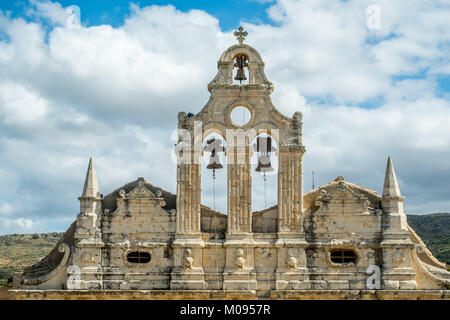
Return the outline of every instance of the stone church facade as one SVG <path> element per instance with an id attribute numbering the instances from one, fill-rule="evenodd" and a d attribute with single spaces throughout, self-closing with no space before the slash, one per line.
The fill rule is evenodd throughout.
<path id="1" fill-rule="evenodd" d="M 256 50 L 243 42 L 246 34 L 241 28 L 235 34 L 240 42 L 224 51 L 218 62 L 218 74 L 207 86 L 211 96 L 204 108 L 196 115 L 179 112 L 178 117 L 179 141 L 176 147 L 177 162 L 177 189 L 175 195 L 139 178 L 102 197 L 100 192 L 92 158 L 89 164 L 77 218 L 47 257 L 15 277 L 11 294 L 17 298 L 112 298 L 240 298 L 244 299 L 263 298 L 445 298 L 449 298 L 450 275 L 445 264 L 436 260 L 408 223 L 403 208 L 404 199 L 400 192 L 392 161 L 388 158 L 382 194 L 346 181 L 341 177 L 304 195 L 302 164 L 305 149 L 302 139 L 302 114 L 296 111 L 292 117 L 286 117 L 276 109 L 271 100 L 273 85 L 265 76 L 263 59 Z M 269 135 L 278 146 L 278 205 L 252 213 L 252 172 L 250 159 L 255 150 L 250 144 L 261 134 Z M 204 140 L 212 133 L 220 134 L 226 141 L 227 193 L 227 215 L 201 204 L 201 159 L 204 155 Z M 230 118 L 231 111 L 239 106 L 246 108 L 251 116 L 247 123 L 237 126 Z M 248 72 L 248 82 L 236 84 L 233 79 L 235 67 Z"/>

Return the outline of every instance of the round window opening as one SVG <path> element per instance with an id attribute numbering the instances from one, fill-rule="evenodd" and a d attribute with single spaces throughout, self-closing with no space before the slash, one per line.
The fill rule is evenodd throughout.
<path id="1" fill-rule="evenodd" d="M 237 106 L 235 107 L 234 107 L 230 114 L 230 118 L 233 124 L 240 127 L 245 125 L 249 123 L 251 119 L 251 113 L 249 109 L 247 107 L 243 106 Z"/>

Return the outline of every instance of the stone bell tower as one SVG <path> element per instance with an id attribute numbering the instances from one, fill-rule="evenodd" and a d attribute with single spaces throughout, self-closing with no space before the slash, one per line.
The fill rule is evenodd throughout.
<path id="1" fill-rule="evenodd" d="M 264 63 L 259 53 L 252 47 L 243 43 L 247 34 L 241 27 L 234 33 L 239 43 L 230 47 L 221 55 L 218 64 L 218 73 L 208 86 L 211 96 L 205 107 L 196 115 L 180 112 L 178 116 L 178 131 L 179 139 L 176 149 L 178 159 L 177 174 L 177 224 L 176 239 L 173 244 L 175 249 L 175 266 L 172 275 L 171 288 L 186 289 L 200 289 L 205 287 L 202 265 L 202 249 L 204 245 L 201 234 L 201 172 L 202 142 L 212 132 L 219 134 L 226 140 L 226 152 L 228 180 L 227 186 L 227 219 L 226 238 L 222 245 L 226 252 L 223 279 L 223 289 L 239 289 L 242 282 L 249 288 L 256 286 L 254 267 L 254 251 L 255 243 L 252 231 L 252 176 L 250 159 L 254 151 L 252 143 L 259 135 L 264 134 L 271 136 L 278 146 L 279 167 L 278 174 L 278 238 L 277 245 L 280 249 L 278 273 L 282 274 L 285 270 L 286 261 L 289 257 L 286 246 L 304 248 L 306 244 L 303 230 L 302 217 L 303 210 L 302 159 L 305 149 L 302 143 L 302 113 L 296 112 L 291 119 L 283 115 L 272 105 L 271 94 L 274 88 L 272 83 L 267 80 L 264 71 Z M 244 125 L 238 125 L 231 120 L 231 112 L 237 107 L 243 107 L 249 111 L 250 119 Z"/>

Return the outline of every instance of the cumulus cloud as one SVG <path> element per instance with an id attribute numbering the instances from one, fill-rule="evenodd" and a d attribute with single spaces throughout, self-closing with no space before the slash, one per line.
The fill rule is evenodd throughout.
<path id="1" fill-rule="evenodd" d="M 182 12 L 171 6 L 132 6 L 131 14 L 119 28 L 107 25 L 70 27 L 67 23 L 68 10 L 57 2 L 33 0 L 29 2 L 28 19 L 12 18 L 0 11 L 0 85 L 0 182 L 0 211 L 0 233 L 33 230 L 62 231 L 75 218 L 88 159 L 94 157 L 101 190 L 104 194 L 140 176 L 172 192 L 176 190 L 175 166 L 170 159 L 173 145 L 171 134 L 176 127 L 176 115 L 179 110 L 196 113 L 205 105 L 209 97 L 206 87 L 214 76 L 220 53 L 235 42 L 232 32 L 222 32 L 216 18 L 201 9 Z M 279 0 L 270 7 L 268 15 L 276 25 L 242 23 L 249 33 L 247 42 L 259 51 L 266 63 L 266 74 L 275 86 L 273 100 L 278 109 L 289 116 L 300 109 L 304 115 L 304 140 L 307 150 L 304 159 L 305 191 L 311 188 L 311 171 L 316 171 L 316 186 L 327 183 L 340 175 L 353 182 L 381 191 L 387 155 L 392 155 L 403 194 L 407 196 L 406 209 L 413 214 L 449 210 L 450 152 L 450 102 L 440 91 L 438 77 L 449 76 L 449 21 L 450 5 L 444 1 L 428 2 L 413 0 L 407 2 L 371 1 Z M 369 30 L 366 26 L 366 9 L 371 3 L 381 7 L 381 30 Z M 217 180 L 217 208 L 226 210 L 225 170 Z M 263 187 L 259 176 L 254 177 L 255 210 L 263 207 Z M 270 177 L 267 187 L 268 205 L 276 203 L 276 178 Z M 206 204 L 212 206 L 211 181 L 205 171 L 203 196 Z M 43 21 L 50 21 L 51 27 L 45 26 Z"/>
<path id="2" fill-rule="evenodd" d="M 57 24 L 62 25 L 67 24 L 68 20 L 71 15 L 73 11 L 69 8 L 63 8 L 61 4 L 57 2 L 34 0 L 29 0 L 29 2 L 32 6 L 27 10 L 27 15 L 35 17 L 39 19 L 45 19 L 49 20 L 53 24 Z"/>

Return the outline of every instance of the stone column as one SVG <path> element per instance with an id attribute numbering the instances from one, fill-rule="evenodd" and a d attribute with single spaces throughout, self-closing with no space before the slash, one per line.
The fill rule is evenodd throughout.
<path id="1" fill-rule="evenodd" d="M 303 209 L 303 199 L 302 184 L 303 180 L 302 171 L 302 163 L 303 149 L 300 147 L 281 147 L 279 153 L 278 184 L 278 230 L 279 234 L 290 233 L 303 234 L 303 227 L 301 224 L 301 217 Z"/>
<path id="2" fill-rule="evenodd" d="M 201 212 L 200 209 L 200 196 L 201 174 L 201 164 L 179 164 L 177 170 L 177 227 L 176 231 L 178 236 L 197 235 L 201 232 L 200 228 L 201 224 L 200 217 Z"/>
<path id="3" fill-rule="evenodd" d="M 290 129 L 287 133 L 287 145 L 281 145 L 278 154 L 279 163 L 278 172 L 278 238 L 276 242 L 278 249 L 278 265 L 276 271 L 276 289 L 280 290 L 289 289 L 307 289 L 308 278 L 306 264 L 306 250 L 307 244 L 303 227 L 303 174 L 302 159 L 305 149 L 302 143 L 302 116 L 300 112 L 296 112 L 293 117 Z"/>
<path id="4" fill-rule="evenodd" d="M 178 150 L 177 181 L 177 206 L 176 229 L 176 236 L 172 245 L 174 252 L 174 264 L 171 275 L 170 288 L 176 290 L 201 290 L 206 289 L 206 283 L 204 279 L 204 273 L 202 260 L 203 256 L 202 250 L 204 245 L 201 235 L 201 160 L 202 152 L 195 149 L 195 145 L 191 144 L 191 149 L 183 150 Z"/>
<path id="5" fill-rule="evenodd" d="M 251 178 L 251 152 L 247 146 L 229 146 L 227 150 L 228 176 L 228 222 L 226 240 L 224 244 L 226 252 L 226 264 L 223 277 L 224 281 L 223 286 L 224 290 L 257 290 L 256 274 L 254 271 L 254 243 L 252 235 Z"/>
<path id="6" fill-rule="evenodd" d="M 278 233 L 279 237 L 290 238 L 300 238 L 304 239 L 303 223 L 302 219 L 303 209 L 303 173 L 302 160 L 305 149 L 302 143 L 302 114 L 297 111 L 291 119 L 291 124 L 288 130 L 284 133 L 286 136 L 286 144 L 280 145 L 278 155 L 279 162 L 278 175 Z"/>
<path id="7" fill-rule="evenodd" d="M 240 147 L 230 147 L 227 151 L 228 173 L 228 223 L 227 238 L 234 236 L 244 236 L 252 233 L 251 189 L 251 168 L 250 159 L 251 155 L 248 148 Z"/>

